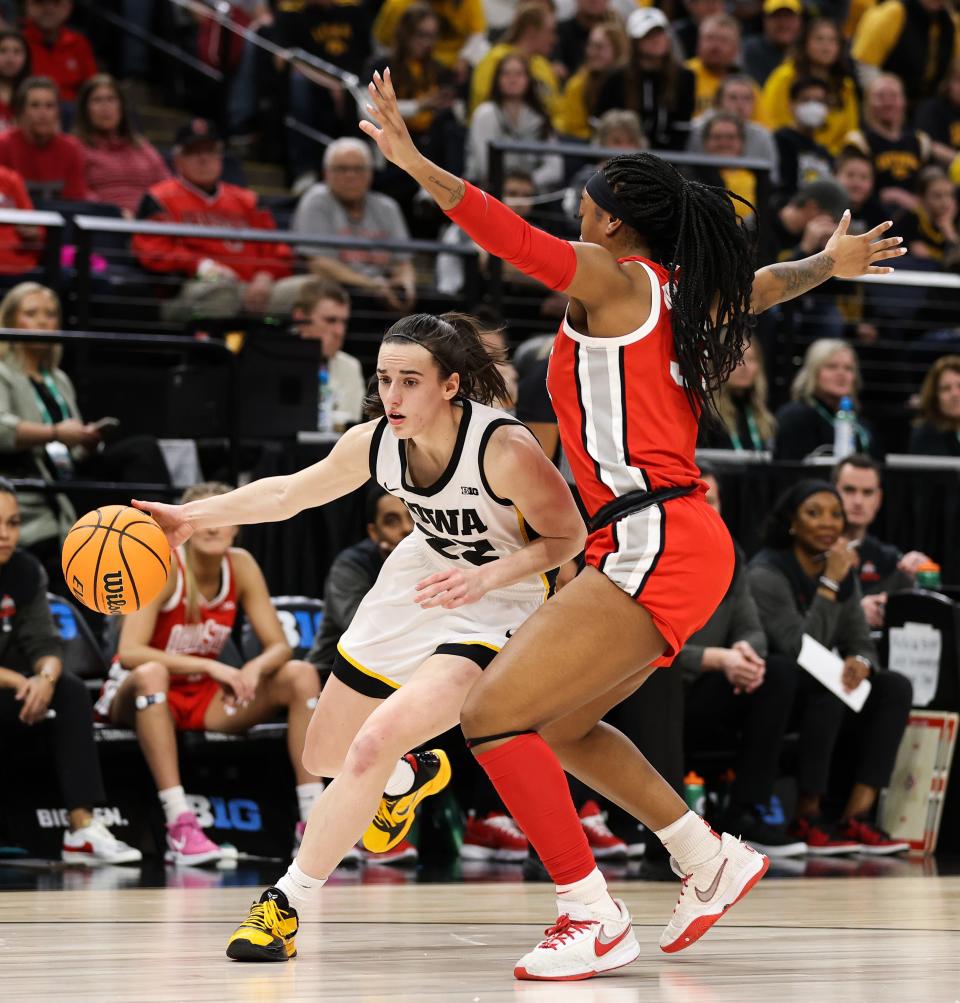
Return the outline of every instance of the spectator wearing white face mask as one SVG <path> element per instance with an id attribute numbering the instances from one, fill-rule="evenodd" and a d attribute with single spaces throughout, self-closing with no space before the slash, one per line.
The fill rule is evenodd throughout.
<path id="1" fill-rule="evenodd" d="M 826 120 L 828 113 L 828 89 L 822 81 L 814 77 L 798 78 L 790 87 L 790 104 L 792 124 L 776 130 L 774 137 L 778 150 L 780 170 L 780 193 L 788 198 L 793 196 L 802 185 L 815 181 L 831 179 L 833 160 L 828 150 L 813 138 Z"/>

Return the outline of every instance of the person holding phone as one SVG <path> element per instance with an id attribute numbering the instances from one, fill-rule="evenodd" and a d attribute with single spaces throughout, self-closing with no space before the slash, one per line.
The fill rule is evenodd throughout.
<path id="1" fill-rule="evenodd" d="M 59 366 L 62 349 L 56 341 L 11 342 L 0 346 L 0 451 L 7 476 L 51 481 L 98 480 L 158 484 L 171 483 L 157 440 L 148 436 L 119 438 L 120 426 L 117 418 L 105 417 L 94 423 L 83 421 L 72 380 Z M 59 563 L 62 539 L 77 517 L 66 495 L 47 496 L 33 492 L 21 493 L 22 543 L 43 565 L 54 592 L 64 587 Z M 42 332 L 61 329 L 61 307 L 55 291 L 34 282 L 22 282 L 10 290 L 0 303 L 0 327 Z M 115 500 L 125 501 L 126 492 Z"/>

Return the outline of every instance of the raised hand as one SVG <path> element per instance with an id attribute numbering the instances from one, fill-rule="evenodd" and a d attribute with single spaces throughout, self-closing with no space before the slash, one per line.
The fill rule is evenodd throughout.
<path id="1" fill-rule="evenodd" d="M 392 84 L 389 66 L 382 76 L 376 70 L 368 89 L 371 101 L 366 106 L 367 110 L 379 123 L 379 127 L 372 121 L 362 120 L 359 124 L 361 130 L 375 141 L 386 159 L 408 172 L 421 155 L 414 144 L 399 109 L 396 95 Z"/>
<path id="2" fill-rule="evenodd" d="M 901 237 L 881 237 L 894 225 L 889 221 L 882 223 L 862 235 L 853 236 L 847 233 L 851 219 L 850 211 L 846 210 L 823 251 L 833 260 L 833 276 L 840 278 L 853 278 L 866 274 L 887 274 L 894 270 L 890 267 L 877 265 L 882 261 L 898 257 L 906 253 Z"/>

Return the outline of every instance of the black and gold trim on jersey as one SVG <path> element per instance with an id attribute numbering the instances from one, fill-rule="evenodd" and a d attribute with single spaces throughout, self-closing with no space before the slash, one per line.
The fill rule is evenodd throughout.
<path id="1" fill-rule="evenodd" d="M 331 670 L 332 674 L 345 685 L 359 693 L 377 699 L 385 699 L 399 688 L 400 684 L 363 666 L 348 654 L 342 647 L 338 645 Z"/>
<path id="2" fill-rule="evenodd" d="M 445 643 L 438 646 L 435 653 L 442 655 L 453 655 L 465 658 L 476 663 L 482 671 L 489 665 L 500 651 L 500 647 L 481 641 L 466 641 L 468 642 Z"/>
<path id="3" fill-rule="evenodd" d="M 527 523 L 522 513 L 518 508 L 514 507 L 520 533 L 525 545 L 538 538 L 540 534 L 531 526 Z M 544 601 L 556 593 L 556 582 L 559 569 L 552 569 L 539 575 L 545 590 Z"/>
<path id="4" fill-rule="evenodd" d="M 484 431 L 479 444 L 478 455 L 478 466 L 481 483 L 484 489 L 491 499 L 501 505 L 508 506 L 513 504 L 510 499 L 501 498 L 492 489 L 486 477 L 484 461 L 486 448 L 493 433 L 498 429 L 507 425 L 515 425 L 521 427 L 526 427 L 523 423 L 510 418 L 503 418 L 492 421 Z"/>
<path id="5" fill-rule="evenodd" d="M 422 496 L 428 497 L 440 493 L 450 482 L 458 468 L 467 434 L 472 413 L 472 405 L 470 400 L 466 398 L 459 398 L 463 412 L 461 417 L 456 439 L 452 454 L 445 469 L 438 479 L 427 487 L 420 487 L 410 483 L 407 476 L 406 442 L 402 439 L 398 440 L 398 445 L 402 487 L 406 491 Z"/>

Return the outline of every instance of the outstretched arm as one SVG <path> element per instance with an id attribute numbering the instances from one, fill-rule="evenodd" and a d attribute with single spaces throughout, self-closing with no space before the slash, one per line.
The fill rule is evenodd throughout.
<path id="1" fill-rule="evenodd" d="M 867 274 L 884 274 L 894 271 L 890 266 L 879 266 L 878 262 L 900 256 L 907 252 L 901 245 L 902 237 L 880 238 L 894 224 L 888 221 L 859 236 L 852 236 L 847 233 L 851 217 L 848 209 L 841 219 L 835 231 L 822 252 L 797 261 L 777 263 L 762 268 L 756 272 L 751 297 L 751 311 L 757 314 L 777 304 L 797 297 L 832 278 L 853 278 Z"/>
<path id="2" fill-rule="evenodd" d="M 380 124 L 365 120 L 360 122 L 361 130 L 376 141 L 383 155 L 410 175 L 469 236 L 487 252 L 506 261 L 549 287 L 589 304 L 603 301 L 630 288 L 630 280 L 607 250 L 595 244 L 562 240 L 532 226 L 494 197 L 437 166 L 416 149 L 398 106 L 388 67 L 382 77 L 377 72 L 369 85 L 370 103 L 367 108 Z"/>
<path id="3" fill-rule="evenodd" d="M 293 474 L 260 479 L 225 494 L 198 499 L 182 505 L 135 500 L 131 504 L 153 516 L 164 532 L 171 547 L 180 546 L 198 530 L 285 520 L 305 509 L 325 504 L 362 486 L 369 477 L 369 451 L 376 422 L 371 421 L 354 427 L 344 434 L 325 459 Z"/>

